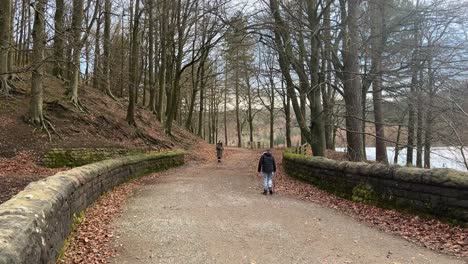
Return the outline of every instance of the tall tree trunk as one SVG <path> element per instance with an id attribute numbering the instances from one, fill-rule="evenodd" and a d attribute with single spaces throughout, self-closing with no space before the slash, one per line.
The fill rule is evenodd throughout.
<path id="1" fill-rule="evenodd" d="M 99 14 L 97 21 L 96 25 L 95 40 L 94 58 L 93 77 L 93 87 L 97 89 L 101 89 L 102 88 L 100 80 L 100 78 L 102 78 L 101 74 L 100 49 L 100 40 L 101 34 L 100 36 L 101 26 L 101 17 Z M 101 0 L 96 0 L 96 5 L 95 7 L 100 15 L 101 11 Z"/>
<path id="2" fill-rule="evenodd" d="M 103 60 L 103 76 L 104 90 L 107 95 L 115 99 L 114 95 L 112 93 L 110 82 L 110 72 L 111 50 L 111 41 L 110 37 L 111 25 L 111 20 L 112 4 L 111 0 L 105 0 L 104 12 L 104 27 L 103 46 L 104 52 L 103 50 L 104 55 Z"/>
<path id="3" fill-rule="evenodd" d="M 202 137 L 202 132 L 204 125 L 204 113 L 205 109 L 204 105 L 205 101 L 205 87 L 206 83 L 205 78 L 205 65 L 204 61 L 201 61 L 200 64 L 200 77 L 199 75 L 200 81 L 200 88 L 199 107 L 198 128 L 197 136 Z"/>
<path id="4" fill-rule="evenodd" d="M 195 66 L 192 66 L 192 80 L 193 78 L 192 85 L 192 90 L 190 103 L 188 111 L 188 116 L 185 124 L 185 128 L 190 131 L 193 131 L 193 114 L 195 106 L 196 97 L 198 93 L 198 84 L 200 80 L 201 69 L 200 64 L 197 68 L 196 74 L 194 74 L 194 70 Z"/>
<path id="5" fill-rule="evenodd" d="M 135 117 L 135 109 L 136 99 L 135 101 L 138 77 L 139 46 L 140 39 L 139 36 L 139 23 L 140 13 L 139 4 L 140 6 L 139 0 L 136 0 L 134 14 L 134 19 L 132 31 L 131 52 L 130 56 L 129 75 L 129 103 L 127 111 L 127 115 L 126 119 L 129 125 L 136 126 Z"/>
<path id="6" fill-rule="evenodd" d="M 275 101 L 275 92 L 274 85 L 273 82 L 270 86 L 271 88 L 270 93 L 271 91 L 270 100 L 270 141 L 270 148 L 274 148 L 274 119 Z"/>
<path id="7" fill-rule="evenodd" d="M 320 55 L 320 43 L 318 37 L 318 33 L 313 33 L 310 38 L 310 46 L 311 50 L 310 63 L 310 86 L 309 99 L 311 116 L 310 117 L 310 126 L 311 138 L 310 142 L 314 156 L 325 156 L 325 130 L 323 120 L 323 110 L 319 77 Z M 308 0 L 307 5 L 308 20 L 310 29 L 313 32 L 318 32 L 319 20 L 317 17 L 317 0 Z"/>
<path id="8" fill-rule="evenodd" d="M 335 92 L 331 86 L 332 79 L 331 74 L 332 70 L 331 63 L 331 44 L 332 40 L 331 35 L 331 21 L 330 17 L 331 15 L 330 6 L 333 0 L 327 0 L 326 7 L 324 11 L 323 28 L 324 26 L 323 35 L 323 42 L 322 73 L 322 95 L 324 123 L 325 135 L 325 139 L 326 149 L 334 150 L 335 148 L 333 141 L 333 106 L 334 94 Z"/>
<path id="9" fill-rule="evenodd" d="M 300 104 L 301 116 L 303 116 L 305 120 L 307 116 L 306 109 L 307 104 L 306 101 L 306 94 L 302 91 L 306 88 L 302 87 L 299 92 L 300 94 Z M 300 138 L 301 145 L 306 144 L 307 142 L 307 136 L 305 132 L 301 130 L 301 140 Z"/>
<path id="10" fill-rule="evenodd" d="M 153 0 L 149 0 L 147 5 L 148 19 L 149 19 L 148 24 L 149 24 L 148 31 L 148 60 L 149 74 L 148 72 L 149 82 L 150 95 L 149 102 L 149 110 L 156 114 L 156 90 L 154 76 L 154 48 L 155 44 L 154 37 L 155 32 L 154 28 L 155 20 L 153 16 L 154 14 Z"/>
<path id="11" fill-rule="evenodd" d="M 382 55 L 384 43 L 385 17 L 385 0 L 372 0 L 369 2 L 371 14 L 371 27 L 372 47 L 371 51 L 373 70 L 375 72 L 372 85 L 373 89 L 373 97 L 374 115 L 376 139 L 375 138 L 376 154 L 376 161 L 384 163 L 388 163 L 387 151 L 386 149 L 383 113 L 382 104 L 383 99 L 382 94 L 382 73 L 383 69 L 382 64 Z"/>
<path id="12" fill-rule="evenodd" d="M 12 6 L 11 0 L 0 0 L 0 7 L 1 5 L 0 12 L 0 92 L 3 92 L 4 94 L 8 94 L 10 88 L 7 82 L 8 65 L 10 45 L 9 40 L 10 31 L 11 25 L 10 27 Z"/>
<path id="13" fill-rule="evenodd" d="M 83 80 L 85 85 L 89 84 L 88 83 L 89 78 L 90 74 L 89 70 L 90 68 L 90 57 L 91 53 L 90 48 L 90 42 L 86 42 L 84 46 L 85 58 L 85 69 L 84 76 Z M 81 67 L 81 60 L 80 62 L 80 69 Z M 87 22 L 88 21 L 84 22 L 87 23 Z"/>
<path id="14" fill-rule="evenodd" d="M 167 29 L 168 17 L 169 13 L 167 10 L 167 0 L 162 0 L 162 9 L 161 30 L 160 38 L 161 46 L 161 60 L 159 74 L 159 93 L 157 105 L 157 116 L 159 121 L 163 122 L 163 103 L 164 95 L 166 91 L 166 78 L 167 58 Z"/>
<path id="15" fill-rule="evenodd" d="M 367 112 L 367 94 L 371 86 L 367 86 L 367 82 L 362 82 L 361 89 L 361 120 L 362 124 L 361 128 L 362 146 L 363 156 L 366 157 L 367 155 L 366 147 L 367 145 L 366 138 L 366 134 Z M 366 63 L 367 65 L 367 61 L 365 58 Z"/>
<path id="16" fill-rule="evenodd" d="M 416 144 L 417 148 L 416 153 L 416 166 L 422 169 L 423 165 L 423 155 L 424 141 L 423 137 L 426 131 L 424 131 L 424 118 L 425 114 L 424 112 L 424 108 L 423 89 L 422 84 L 423 86 L 423 72 L 424 62 L 422 62 L 419 69 L 419 82 L 417 88 L 417 108 L 416 106 L 417 114 L 417 129 Z"/>
<path id="17" fill-rule="evenodd" d="M 247 75 L 246 77 L 247 92 L 248 106 L 248 115 L 249 133 L 249 140 L 251 143 L 252 145 L 253 141 L 253 122 L 252 103 L 251 88 Z M 247 72 L 246 70 L 246 76 L 247 74 Z"/>
<path id="18" fill-rule="evenodd" d="M 14 19 L 16 7 L 16 1 L 10 8 L 10 12 L 11 16 L 10 17 L 10 24 L 9 22 L 10 29 L 9 27 L 8 42 L 10 43 L 10 47 L 14 47 L 15 43 L 14 42 L 14 35 L 13 37 L 14 31 Z M 8 54 L 8 62 L 7 64 L 8 72 L 12 73 L 14 69 L 14 63 L 15 65 L 14 57 L 14 53 L 15 53 L 14 49 L 10 48 Z"/>
<path id="19" fill-rule="evenodd" d="M 54 47 L 53 45 L 54 53 L 54 62 L 53 75 L 59 78 L 63 78 L 63 73 L 64 51 L 64 13 L 65 5 L 64 0 L 56 0 L 56 5 L 54 19 L 55 30 L 54 37 Z"/>
<path id="20" fill-rule="evenodd" d="M 177 24 L 177 38 L 178 36 L 177 47 L 177 54 L 174 59 L 175 64 L 173 68 L 174 72 L 174 79 L 170 99 L 168 103 L 169 108 L 168 109 L 167 117 L 165 125 L 166 129 L 166 134 L 172 135 L 172 125 L 175 118 L 179 102 L 180 94 L 180 85 L 182 62 L 183 57 L 184 53 L 183 49 L 185 43 L 184 38 L 185 26 L 182 20 L 182 0 L 178 0 L 178 8 L 176 24 Z M 188 6 L 189 2 L 186 3 Z"/>
<path id="21" fill-rule="evenodd" d="M 144 65 L 142 69 L 143 71 L 143 91 L 142 106 L 145 107 L 146 107 L 146 97 L 147 92 L 146 92 L 148 88 L 148 65 L 147 67 L 148 56 L 145 56 L 144 62 L 143 65 Z"/>
<path id="22" fill-rule="evenodd" d="M 28 32 L 26 41 L 25 46 L 26 53 L 25 56 L 25 62 L 24 64 L 26 65 L 30 63 L 30 53 L 29 55 L 30 43 L 32 42 L 31 37 L 32 39 L 32 27 L 30 22 L 28 21 L 31 21 L 32 13 L 31 8 L 28 8 L 28 13 L 27 22 L 28 20 L 27 27 L 27 32 Z M 31 0 L 29 0 L 28 3 L 31 4 Z"/>
<path id="23" fill-rule="evenodd" d="M 344 85 L 344 98 L 346 106 L 346 133 L 348 153 L 349 159 L 352 161 L 360 161 L 365 160 L 363 148 L 363 142 L 361 134 L 362 128 L 362 123 L 360 119 L 362 115 L 361 102 L 361 84 L 359 72 L 359 39 L 358 41 L 359 33 L 358 25 L 359 11 L 359 0 L 349 0 L 347 5 L 348 11 L 346 27 L 347 27 L 347 33 L 345 38 L 344 36 L 344 53 L 343 57 L 345 70 L 344 75 L 345 80 Z M 343 4 L 345 1 L 339 1 Z"/>
<path id="24" fill-rule="evenodd" d="M 235 69 L 235 98 L 236 102 L 235 107 L 237 135 L 237 139 L 238 139 L 237 145 L 239 148 L 242 147 L 242 131 L 240 121 L 240 102 L 239 73 L 239 68 L 240 66 L 237 62 L 234 71 Z"/>
<path id="25" fill-rule="evenodd" d="M 21 14 L 21 18 L 19 27 L 19 31 L 18 48 L 18 52 L 16 60 L 18 66 L 23 67 L 24 65 L 23 60 L 23 56 L 26 51 L 25 52 L 24 45 L 24 41 L 26 26 L 26 9 L 30 7 L 27 5 L 27 1 L 26 0 L 22 0 Z"/>
<path id="26" fill-rule="evenodd" d="M 395 151 L 393 164 L 398 164 L 399 154 L 401 149 L 400 144 L 401 130 L 402 125 L 400 123 L 398 126 L 397 136 L 395 146 Z"/>
<path id="27" fill-rule="evenodd" d="M 410 92 L 408 100 L 408 130 L 407 145 L 407 149 L 406 166 L 414 166 L 413 158 L 414 154 L 415 136 L 416 110 L 415 102 L 417 106 L 418 98 L 418 76 L 419 70 L 421 66 L 421 62 L 419 48 L 421 38 L 420 25 L 419 21 L 414 22 L 413 51 L 411 61 L 411 70 L 412 74 L 410 88 Z"/>
<path id="28" fill-rule="evenodd" d="M 281 83 L 281 91 L 283 99 L 283 105 L 285 117 L 285 143 L 287 148 L 289 148 L 292 146 L 291 141 L 291 114 L 290 107 L 291 109 L 290 100 L 284 86 L 284 78 L 282 78 Z"/>
<path id="29" fill-rule="evenodd" d="M 428 98 L 427 109 L 425 129 L 424 148 L 424 168 L 431 169 L 431 148 L 433 128 L 434 124 L 433 123 L 433 113 L 435 92 L 434 81 L 434 70 L 432 65 L 433 61 L 432 53 L 433 52 L 429 51 L 429 58 L 427 62 L 428 78 L 429 78 L 428 83 Z M 428 45 L 430 49 L 432 49 L 430 41 Z"/>
<path id="30" fill-rule="evenodd" d="M 285 111 L 286 127 L 286 145 L 288 148 L 292 147 L 291 136 L 291 101 L 288 95 L 286 93 L 286 107 Z"/>
<path id="31" fill-rule="evenodd" d="M 227 104 L 228 80 L 228 65 L 226 62 L 225 69 L 225 74 L 224 93 L 224 132 L 225 146 L 228 146 L 228 137 L 227 118 Z"/>
<path id="32" fill-rule="evenodd" d="M 124 94 L 124 72 L 125 56 L 126 58 L 125 53 L 122 53 L 121 55 L 120 68 L 120 98 L 123 98 Z M 121 47 L 122 49 L 125 47 L 125 43 L 124 24 L 125 10 L 126 9 L 122 8 L 122 12 L 120 24 L 121 37 L 120 40 Z"/>
<path id="33" fill-rule="evenodd" d="M 270 0 L 270 10 L 273 15 L 275 25 L 273 29 L 275 45 L 278 52 L 279 66 L 280 64 L 281 71 L 286 82 L 287 94 L 291 101 L 301 133 L 307 140 L 310 144 L 312 141 L 312 136 L 308 125 L 306 121 L 303 109 L 298 101 L 295 89 L 294 90 L 295 85 L 290 72 L 290 67 L 293 51 L 290 37 L 286 31 L 287 27 L 286 24 L 281 16 L 278 0 Z M 301 73 L 301 82 L 303 85 L 307 83 L 307 77 L 300 70 L 298 63 L 293 63 L 297 74 Z"/>
<path id="34" fill-rule="evenodd" d="M 82 44 L 81 41 L 81 34 L 83 18 L 83 0 L 73 0 L 73 9 L 71 29 L 72 33 L 72 37 L 71 42 L 73 46 L 72 60 L 71 62 L 72 70 L 71 81 L 70 86 L 68 91 L 68 95 L 72 103 L 77 107 L 79 107 L 78 90 L 80 79 L 80 57 Z"/>
<path id="35" fill-rule="evenodd" d="M 29 113 L 28 117 L 30 122 L 33 124 L 45 127 L 43 111 L 43 85 L 44 63 L 44 52 L 46 43 L 45 20 L 45 13 L 47 4 L 47 0 L 40 0 L 36 2 L 35 11 L 33 33 L 33 66 L 31 88 L 31 97 Z"/>

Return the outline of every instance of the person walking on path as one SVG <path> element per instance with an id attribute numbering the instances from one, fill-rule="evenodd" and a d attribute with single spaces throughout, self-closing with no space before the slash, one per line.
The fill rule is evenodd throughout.
<path id="1" fill-rule="evenodd" d="M 216 145 L 216 149 L 217 153 L 218 162 L 221 162 L 221 160 L 224 148 L 223 149 L 223 144 L 220 140 Z"/>
<path id="2" fill-rule="evenodd" d="M 265 196 L 268 192 L 273 195 L 273 178 L 274 174 L 276 171 L 276 163 L 274 158 L 269 149 L 268 149 L 261 155 L 258 166 L 258 169 L 259 177 L 261 173 L 262 174 L 263 180 L 263 193 Z"/>

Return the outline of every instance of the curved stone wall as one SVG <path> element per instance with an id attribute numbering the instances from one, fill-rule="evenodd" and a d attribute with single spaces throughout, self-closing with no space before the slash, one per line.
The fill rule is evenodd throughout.
<path id="1" fill-rule="evenodd" d="M 58 173 L 43 180 L 31 183 L 21 192 L 6 202 L 0 205 L 0 264 L 39 263 L 54 263 L 62 248 L 64 241 L 71 231 L 74 216 L 79 214 L 105 192 L 122 183 L 132 178 L 146 173 L 158 171 L 184 164 L 184 153 L 180 151 L 172 151 L 134 156 L 130 156 L 98 162 Z"/>
<path id="2" fill-rule="evenodd" d="M 129 149 L 123 148 L 55 148 L 47 151 L 44 155 L 42 161 L 45 166 L 51 168 L 69 167 L 71 168 L 85 165 L 108 159 L 115 158 L 123 156 L 128 156 L 145 154 L 154 151 L 150 149 L 138 148 Z"/>
<path id="3" fill-rule="evenodd" d="M 343 197 L 386 207 L 407 208 L 422 212 L 433 214 L 441 217 L 455 219 L 468 224 L 468 174 L 450 169 L 422 169 L 372 163 L 341 161 L 332 160 L 320 157 L 313 157 L 296 154 L 286 151 L 283 157 L 283 162 L 286 172 L 290 175 L 299 178 Z"/>

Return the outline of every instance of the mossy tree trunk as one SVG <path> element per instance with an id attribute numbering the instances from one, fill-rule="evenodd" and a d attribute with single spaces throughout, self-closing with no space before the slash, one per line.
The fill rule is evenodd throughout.
<path id="1" fill-rule="evenodd" d="M 44 63 L 44 51 L 46 43 L 45 20 L 45 13 L 47 2 L 47 0 L 40 0 L 36 2 L 35 11 L 33 33 L 33 51 L 32 55 L 33 61 L 33 65 L 31 89 L 31 97 L 29 113 L 29 122 L 41 126 L 45 126 L 43 111 L 43 87 Z"/>
<path id="2" fill-rule="evenodd" d="M 7 82 L 8 69 L 9 51 L 11 45 L 9 41 L 10 37 L 11 20 L 12 12 L 11 14 L 12 8 L 12 4 L 11 0 L 0 0 L 0 7 L 1 5 L 0 12 L 0 92 L 8 95 L 10 87 Z"/>
<path id="3" fill-rule="evenodd" d="M 54 19 L 55 34 L 54 37 L 54 47 L 53 45 L 54 53 L 54 62 L 53 75 L 59 78 L 63 78 L 63 66 L 62 66 L 64 59 L 64 13 L 65 5 L 64 0 L 56 0 L 56 5 Z"/>
<path id="4" fill-rule="evenodd" d="M 78 107 L 79 105 L 78 90 L 80 79 L 80 57 L 82 45 L 81 40 L 81 35 L 83 19 L 83 0 L 73 0 L 73 9 L 71 29 L 72 33 L 71 43 L 73 43 L 73 48 L 71 64 L 72 68 L 71 78 L 70 83 L 70 87 L 68 87 L 68 96 L 72 103 L 73 104 Z"/>
<path id="5" fill-rule="evenodd" d="M 373 89 L 373 97 L 374 113 L 375 131 L 376 135 L 375 139 L 376 151 L 376 160 L 384 163 L 388 163 L 387 153 L 385 139 L 385 135 L 382 104 L 383 99 L 382 94 L 383 85 L 382 76 L 383 69 L 382 64 L 382 54 L 384 47 L 385 17 L 385 10 L 386 4 L 384 0 L 370 0 L 369 5 L 371 16 L 371 38 L 372 44 L 371 54 L 373 74 L 373 81 L 372 85 Z"/>
<path id="6" fill-rule="evenodd" d="M 129 125 L 136 126 L 135 117 L 136 93 L 138 78 L 138 65 L 139 45 L 140 41 L 139 34 L 140 11 L 139 7 L 140 5 L 140 1 L 136 0 L 135 5 L 134 15 L 134 19 L 132 31 L 131 52 L 130 56 L 129 73 L 129 102 L 127 110 L 127 115 L 126 119 Z"/>

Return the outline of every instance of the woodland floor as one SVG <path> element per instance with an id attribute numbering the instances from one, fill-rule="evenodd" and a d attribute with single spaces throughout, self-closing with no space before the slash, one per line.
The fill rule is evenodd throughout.
<path id="1" fill-rule="evenodd" d="M 103 94 L 103 92 L 87 86 L 82 86 L 80 92 L 81 103 L 87 108 L 87 112 L 80 111 L 71 105 L 64 96 L 64 83 L 54 78 L 46 78 L 44 86 L 44 107 L 45 113 L 58 133 L 51 132 L 51 141 L 43 129 L 33 126 L 25 122 L 25 115 L 28 111 L 30 96 L 30 82 L 27 76 L 21 76 L 25 79 L 14 83 L 18 89 L 10 96 L 0 96 L 0 203 L 4 202 L 20 191 L 29 183 L 54 174 L 61 169 L 49 169 L 41 166 L 41 158 L 44 152 L 52 148 L 93 148 L 106 147 L 133 148 L 137 147 L 158 150 L 174 148 L 189 149 L 202 140 L 175 125 L 174 138 L 169 138 L 164 133 L 164 129 L 151 112 L 141 106 L 141 100 L 136 110 L 137 129 L 128 125 L 125 120 L 127 104 L 122 100 L 114 100 Z"/>

